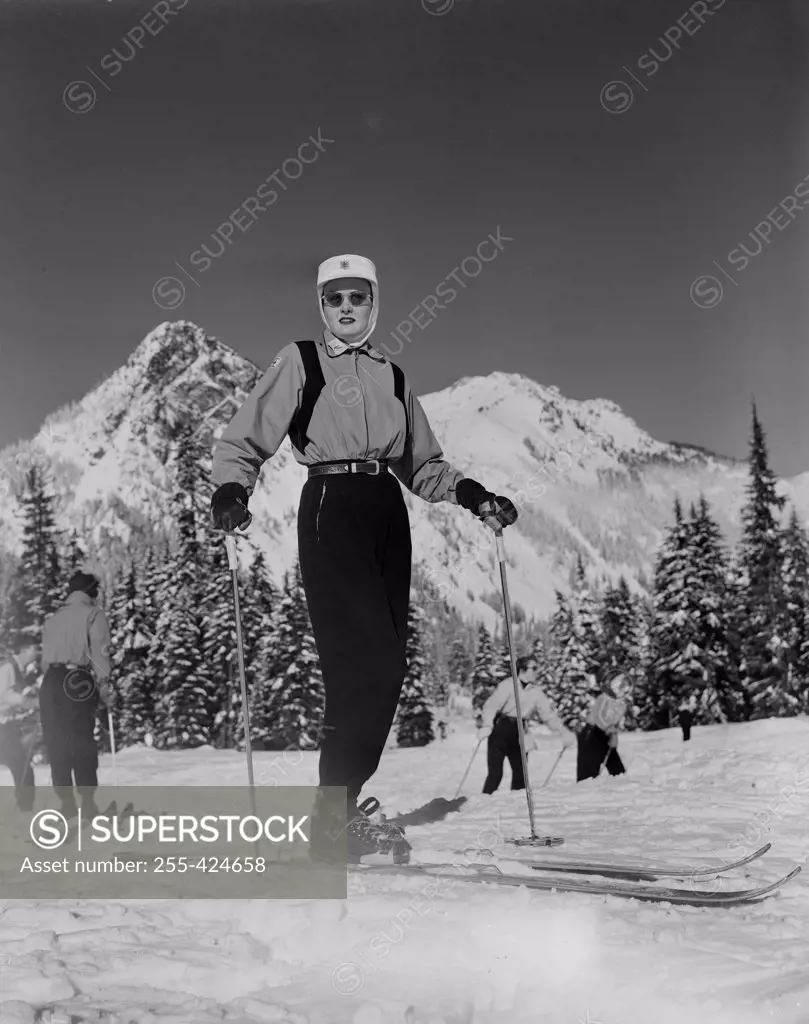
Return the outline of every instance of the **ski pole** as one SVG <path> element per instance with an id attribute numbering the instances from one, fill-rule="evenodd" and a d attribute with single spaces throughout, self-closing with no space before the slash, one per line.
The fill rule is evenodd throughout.
<path id="1" fill-rule="evenodd" d="M 480 747 L 485 737 L 481 737 L 476 745 L 468 766 L 458 787 L 454 799 L 457 799 L 460 794 L 467 777 Z"/>
<path id="2" fill-rule="evenodd" d="M 113 718 L 111 709 L 108 706 L 107 711 L 109 735 L 110 739 L 112 763 L 113 785 L 116 789 L 118 785 L 117 767 L 116 764 L 116 748 Z"/>
<path id="3" fill-rule="evenodd" d="M 248 783 L 254 800 L 254 779 L 251 740 L 250 735 L 250 722 L 244 656 L 244 649 L 238 587 L 238 563 L 235 537 L 231 534 L 226 534 L 225 538 L 227 550 L 228 561 L 232 579 L 237 641 L 237 645 L 242 703 L 242 709 L 248 777 Z"/>
<path id="4" fill-rule="evenodd" d="M 231 571 L 237 639 L 237 644 L 242 702 L 242 710 L 248 778 L 252 813 L 258 819 L 256 803 L 252 754 L 250 720 L 245 668 L 244 649 L 238 587 L 238 562 L 235 535 L 226 533 L 225 537 L 229 567 Z M 259 835 L 254 842 L 257 855 L 261 853 L 261 840 Z"/>
<path id="5" fill-rule="evenodd" d="M 566 751 L 567 747 L 563 747 L 560 752 L 555 761 L 547 777 L 540 788 L 547 786 L 558 765 Z"/>
<path id="6" fill-rule="evenodd" d="M 502 533 L 502 527 L 498 527 L 495 532 L 497 555 L 499 563 L 508 643 L 515 700 L 518 734 L 524 778 L 526 787 L 526 795 L 531 833 L 531 840 L 538 839 L 535 826 L 532 792 L 529 775 L 519 691 L 520 689 L 514 648 L 511 609 L 509 597 L 506 572 L 505 555 Z"/>

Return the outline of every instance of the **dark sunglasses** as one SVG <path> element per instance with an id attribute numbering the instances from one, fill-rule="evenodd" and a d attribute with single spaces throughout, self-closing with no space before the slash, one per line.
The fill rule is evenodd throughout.
<path id="1" fill-rule="evenodd" d="M 361 306 L 371 299 L 371 295 L 367 292 L 353 291 L 345 294 L 338 292 L 330 292 L 323 295 L 323 302 L 333 308 L 337 308 L 342 305 L 346 296 L 352 306 Z"/>

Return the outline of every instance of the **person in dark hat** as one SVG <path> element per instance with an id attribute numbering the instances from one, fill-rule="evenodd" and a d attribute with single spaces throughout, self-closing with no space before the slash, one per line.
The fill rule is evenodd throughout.
<path id="1" fill-rule="evenodd" d="M 51 768 L 52 782 L 60 801 L 62 813 L 69 818 L 78 813 L 74 784 L 80 796 L 82 808 L 89 815 L 96 813 L 95 792 L 97 786 L 98 752 L 94 734 L 97 708 L 100 702 L 106 703 L 109 697 L 107 681 L 110 674 L 108 651 L 110 635 L 107 616 L 96 604 L 99 588 L 99 579 L 91 574 L 78 572 L 70 580 L 68 597 L 63 607 L 45 620 L 42 638 L 42 664 L 44 675 L 39 697 L 42 733 Z"/>

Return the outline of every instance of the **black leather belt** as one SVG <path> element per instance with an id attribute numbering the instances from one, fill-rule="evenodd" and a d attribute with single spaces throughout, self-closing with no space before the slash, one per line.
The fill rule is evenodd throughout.
<path id="1" fill-rule="evenodd" d="M 352 461 L 316 464 L 309 467 L 308 478 L 324 475 L 355 473 L 371 475 L 378 475 L 383 472 L 388 472 L 388 464 L 386 460 L 370 460 L 366 461 Z"/>

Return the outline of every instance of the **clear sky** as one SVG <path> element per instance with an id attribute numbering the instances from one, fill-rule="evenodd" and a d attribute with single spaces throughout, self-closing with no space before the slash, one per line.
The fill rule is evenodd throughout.
<path id="1" fill-rule="evenodd" d="M 167 319 L 190 319 L 264 367 L 286 342 L 310 336 L 320 325 L 314 294 L 315 266 L 328 255 L 357 251 L 377 261 L 382 306 L 375 344 L 409 316 L 413 332 L 397 359 L 421 394 L 497 369 L 525 374 L 574 398 L 609 397 L 657 439 L 687 441 L 742 458 L 747 452 L 750 396 L 756 396 L 777 473 L 809 471 L 809 258 L 809 5 L 803 0 L 615 0 L 169 0 L 132 4 L 122 0 L 5 0 L 0 41 L 0 446 L 33 435 L 48 412 L 83 395 L 124 361 L 149 330 Z M 457 297 L 429 316 L 416 308 L 455 272 Z M 509 240 L 485 264 L 463 263 L 497 227 Z M 321 132 L 321 149 L 298 147 Z"/>

